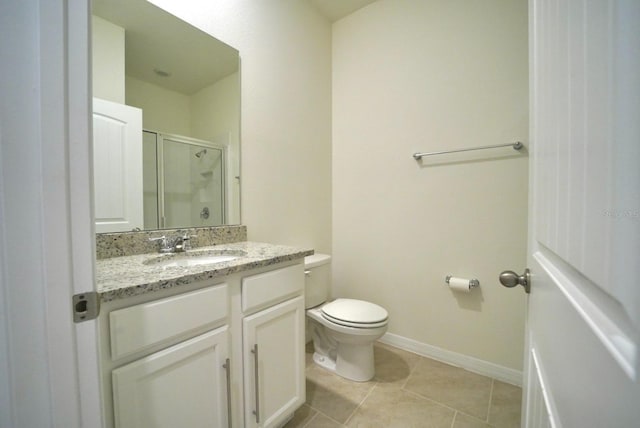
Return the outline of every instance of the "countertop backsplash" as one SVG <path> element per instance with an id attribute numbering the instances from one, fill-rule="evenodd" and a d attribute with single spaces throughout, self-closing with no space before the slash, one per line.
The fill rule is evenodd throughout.
<path id="1" fill-rule="evenodd" d="M 193 228 L 167 229 L 147 231 L 104 233 L 96 234 L 96 258 L 99 260 L 117 257 L 153 253 L 158 252 L 158 242 L 149 239 L 164 236 L 171 238 L 189 234 L 192 248 L 205 247 L 222 244 L 247 241 L 247 228 L 243 224 L 234 226 L 201 227 Z"/>

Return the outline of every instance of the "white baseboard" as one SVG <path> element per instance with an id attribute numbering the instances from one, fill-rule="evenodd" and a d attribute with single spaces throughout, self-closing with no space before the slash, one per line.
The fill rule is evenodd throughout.
<path id="1" fill-rule="evenodd" d="M 380 342 L 436 360 L 452 365 L 517 386 L 522 386 L 523 372 L 502 366 L 490 362 L 447 350 L 423 343 L 391 333 L 387 333 L 379 339 Z"/>

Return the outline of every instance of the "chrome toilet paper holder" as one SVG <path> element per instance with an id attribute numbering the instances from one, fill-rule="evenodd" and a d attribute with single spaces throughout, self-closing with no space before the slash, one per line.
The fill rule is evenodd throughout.
<path id="1" fill-rule="evenodd" d="M 469 289 L 479 287 L 480 284 L 478 279 L 470 279 L 469 282 Z M 452 275 L 448 275 L 445 277 L 445 281 L 448 285 L 450 281 L 450 280 L 453 276 Z"/>

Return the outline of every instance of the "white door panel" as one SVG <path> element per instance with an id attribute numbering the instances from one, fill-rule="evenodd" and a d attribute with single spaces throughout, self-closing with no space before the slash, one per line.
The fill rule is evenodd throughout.
<path id="1" fill-rule="evenodd" d="M 96 233 L 109 232 L 130 231 L 138 227 L 143 229 L 142 148 L 142 111 L 136 108 L 100 99 L 94 98 L 93 107 L 94 188 Z"/>
<path id="2" fill-rule="evenodd" d="M 531 161 L 530 190 L 529 265 L 532 275 L 527 318 L 527 351 L 525 355 L 525 399 L 523 403 L 523 427 L 635 427 L 640 419 L 639 351 L 640 347 L 640 288 L 635 284 L 640 274 L 640 152 L 640 50 L 640 3 L 632 0 L 565 1 L 531 0 L 530 5 Z"/>
<path id="3" fill-rule="evenodd" d="M 588 301 L 575 301 L 569 289 L 582 285 L 568 280 L 557 267 L 554 255 L 545 249 L 541 249 L 532 256 L 530 267 L 532 271 L 532 289 L 529 298 L 528 334 L 529 354 L 528 368 L 530 381 L 528 403 L 532 407 L 525 411 L 529 419 L 526 427 L 541 426 L 530 422 L 536 418 L 535 394 L 545 397 L 545 410 L 549 412 L 550 426 L 563 427 L 633 427 L 640 416 L 638 405 L 640 397 L 640 385 L 630 378 L 622 363 L 624 359 L 615 357 L 616 353 L 610 346 L 616 337 L 625 340 L 623 335 L 616 336 L 614 323 L 605 317 L 593 317 L 586 313 L 592 303 Z M 531 360 L 533 353 L 537 356 L 536 361 Z M 543 391 L 535 391 L 543 386 Z"/>

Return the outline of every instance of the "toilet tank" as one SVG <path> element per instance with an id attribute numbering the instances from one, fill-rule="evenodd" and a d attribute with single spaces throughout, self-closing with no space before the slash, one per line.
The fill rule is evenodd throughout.
<path id="1" fill-rule="evenodd" d="M 328 300 L 331 281 L 331 266 L 330 264 L 331 256 L 324 254 L 315 254 L 310 256 L 305 257 L 304 261 L 305 269 L 305 308 L 309 308 L 317 306 Z"/>

